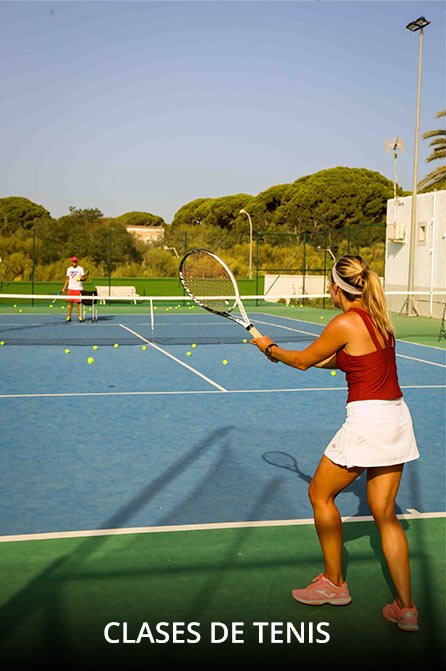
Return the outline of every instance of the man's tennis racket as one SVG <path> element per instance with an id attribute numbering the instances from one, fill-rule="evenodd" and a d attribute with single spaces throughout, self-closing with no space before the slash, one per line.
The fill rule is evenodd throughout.
<path id="1" fill-rule="evenodd" d="M 52 307 L 56 301 L 58 296 L 60 296 L 61 292 L 59 291 L 56 295 L 54 299 L 50 302 L 50 307 Z"/>
<path id="2" fill-rule="evenodd" d="M 250 334 L 254 338 L 262 337 L 261 333 L 253 326 L 247 315 L 240 297 L 236 280 L 227 265 L 216 255 L 204 249 L 196 249 L 186 254 L 180 263 L 179 274 L 180 280 L 187 293 L 199 306 L 212 313 L 229 319 L 243 326 Z M 231 314 L 237 308 L 239 314 Z"/>

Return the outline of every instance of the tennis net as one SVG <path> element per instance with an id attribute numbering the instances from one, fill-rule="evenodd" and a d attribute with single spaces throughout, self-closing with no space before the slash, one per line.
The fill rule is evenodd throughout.
<path id="1" fill-rule="evenodd" d="M 139 345 L 150 342 L 162 345 L 189 344 L 242 343 L 245 339 L 249 340 L 249 334 L 236 323 L 205 311 L 185 296 L 163 297 L 102 297 L 86 295 L 77 300 L 71 296 L 72 306 L 71 321 L 67 321 L 70 298 L 58 295 L 0 294 L 0 341 L 6 345 Z M 339 313 L 332 305 L 328 294 L 297 296 L 244 296 L 242 300 L 250 319 L 259 331 L 270 336 L 276 342 L 285 343 L 302 342 L 304 347 L 315 339 L 331 319 Z M 444 318 L 418 317 L 404 317 L 404 302 L 408 295 L 401 292 L 389 292 L 386 296 L 389 305 L 395 303 L 399 309 L 390 312 L 396 328 L 396 338 L 440 346 L 444 346 L 446 341 L 441 332 L 444 327 Z M 417 293 L 418 300 L 433 301 L 444 310 L 446 295 L 438 293 L 434 295 Z M 78 322 L 78 304 L 82 321 Z"/>

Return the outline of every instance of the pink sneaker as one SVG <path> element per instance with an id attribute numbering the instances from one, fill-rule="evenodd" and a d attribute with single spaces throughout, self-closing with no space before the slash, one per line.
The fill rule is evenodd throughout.
<path id="1" fill-rule="evenodd" d="M 385 618 L 390 622 L 397 624 L 398 628 L 405 631 L 418 631 L 418 612 L 414 605 L 412 608 L 399 608 L 396 598 L 392 604 L 388 604 L 384 607 L 382 612 Z"/>
<path id="2" fill-rule="evenodd" d="M 306 588 L 302 589 L 293 589 L 292 594 L 293 598 L 304 604 L 313 605 L 322 605 L 326 604 L 337 605 L 348 605 L 352 600 L 346 583 L 344 582 L 340 587 L 334 586 L 322 573 L 311 582 L 313 583 Z"/>

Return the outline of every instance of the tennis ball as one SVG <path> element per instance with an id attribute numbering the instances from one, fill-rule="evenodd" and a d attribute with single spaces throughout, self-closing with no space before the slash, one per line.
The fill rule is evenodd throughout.
<path id="1" fill-rule="evenodd" d="M 97 350 L 99 348 L 96 346 L 97 345 L 93 346 L 93 350 Z"/>
<path id="2" fill-rule="evenodd" d="M 223 360 L 223 365 L 227 365 L 228 363 L 228 361 L 227 360 Z"/>
<path id="3" fill-rule="evenodd" d="M 94 359 L 91 357 L 88 358 L 88 363 L 90 364 L 94 363 Z"/>
<path id="4" fill-rule="evenodd" d="M 247 343 L 247 339 L 243 339 L 243 343 Z"/>
<path id="5" fill-rule="evenodd" d="M 319 318 L 322 320 L 325 318 L 322 316 Z"/>
<path id="6" fill-rule="evenodd" d="M 191 356 L 191 352 L 187 352 L 187 356 Z"/>
<path id="7" fill-rule="evenodd" d="M 142 351 L 143 349 L 145 351 L 147 348 L 144 344 L 142 347 Z"/>
<path id="8" fill-rule="evenodd" d="M 4 341 L 1 341 L 0 344 L 0 346 L 3 346 L 5 344 Z"/>
<path id="9" fill-rule="evenodd" d="M 118 348 L 119 346 L 119 344 L 114 344 L 114 348 Z"/>
<path id="10" fill-rule="evenodd" d="M 69 349 L 65 349 L 65 353 L 67 354 L 71 352 L 70 351 Z"/>
<path id="11" fill-rule="evenodd" d="M 196 344 L 192 344 L 192 348 L 196 348 Z"/>
<path id="12" fill-rule="evenodd" d="M 336 374 L 336 371 L 332 370 L 334 371 L 331 371 L 331 375 L 334 376 L 336 376 L 337 372 Z"/>

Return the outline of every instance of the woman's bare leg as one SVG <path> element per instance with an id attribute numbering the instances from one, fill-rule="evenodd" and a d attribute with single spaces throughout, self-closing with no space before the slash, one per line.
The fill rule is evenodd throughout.
<path id="1" fill-rule="evenodd" d="M 380 533 L 383 551 L 397 592 L 397 602 L 400 608 L 413 606 L 410 584 L 410 573 L 408 543 L 403 529 L 395 513 L 395 501 L 403 470 L 403 465 L 386 467 L 377 467 L 368 469 L 367 480 L 367 497 L 370 508 Z"/>
<path id="2" fill-rule="evenodd" d="M 320 463 L 309 486 L 309 496 L 313 508 L 315 524 L 325 563 L 325 577 L 338 587 L 343 583 L 342 558 L 343 533 L 341 516 L 335 504 L 335 499 L 337 495 L 357 478 L 363 472 L 364 468 L 347 468 L 336 464 L 323 455 Z"/>

